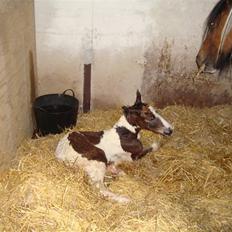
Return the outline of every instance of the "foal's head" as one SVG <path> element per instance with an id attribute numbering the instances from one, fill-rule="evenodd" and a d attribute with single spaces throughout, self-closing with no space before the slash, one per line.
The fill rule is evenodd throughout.
<path id="1" fill-rule="evenodd" d="M 134 126 L 140 129 L 144 129 L 157 133 L 164 135 L 170 136 L 172 133 L 173 129 L 171 125 L 155 111 L 155 109 L 147 104 L 142 102 L 141 97 L 141 95 L 139 91 L 137 91 L 136 101 L 135 101 L 134 105 L 130 106 L 123 106 L 123 111 L 126 118 L 129 123 Z"/>
<path id="2" fill-rule="evenodd" d="M 201 71 L 209 73 L 213 73 L 217 71 L 222 71 L 228 64 L 230 62 L 232 49 L 232 10 L 231 12 L 232 6 L 232 0 L 220 0 L 215 6 L 209 15 L 206 21 L 205 26 L 205 30 L 203 36 L 202 43 L 200 49 L 196 58 L 196 62 L 198 67 Z"/>

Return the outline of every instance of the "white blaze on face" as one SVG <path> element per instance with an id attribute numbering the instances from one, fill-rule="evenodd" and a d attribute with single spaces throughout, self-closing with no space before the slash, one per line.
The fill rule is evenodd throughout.
<path id="1" fill-rule="evenodd" d="M 172 125 L 165 120 L 162 116 L 158 114 L 152 106 L 149 106 L 149 110 L 153 113 L 155 117 L 159 118 L 165 128 L 168 128 L 173 129 Z"/>

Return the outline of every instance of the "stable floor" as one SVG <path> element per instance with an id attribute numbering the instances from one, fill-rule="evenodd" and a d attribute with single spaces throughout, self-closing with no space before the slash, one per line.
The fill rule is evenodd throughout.
<path id="1" fill-rule="evenodd" d="M 232 116 L 232 106 L 223 105 L 210 108 L 199 109 L 176 106 L 170 106 L 159 112 L 175 125 L 175 132 L 171 138 L 166 138 L 143 131 L 142 138 L 144 144 L 149 144 L 156 140 L 160 142 L 161 146 L 160 150 L 145 157 L 133 163 L 125 163 L 121 167 L 127 175 L 117 178 L 106 176 L 106 183 L 112 191 L 129 196 L 132 200 L 129 204 L 124 205 L 105 199 L 99 194 L 98 190 L 93 188 L 88 184 L 88 180 L 82 170 L 76 170 L 67 167 L 57 161 L 54 156 L 54 150 L 61 135 L 53 135 L 24 142 L 18 152 L 18 163 L 0 176 L 0 200 L 1 204 L 0 213 L 0 231 L 110 231 L 114 232 L 125 231 L 163 231 L 167 232 L 184 231 L 232 231 Z M 76 129 L 85 130 L 99 130 L 111 127 L 121 115 L 120 109 L 105 111 L 95 111 L 89 114 L 80 116 Z"/>

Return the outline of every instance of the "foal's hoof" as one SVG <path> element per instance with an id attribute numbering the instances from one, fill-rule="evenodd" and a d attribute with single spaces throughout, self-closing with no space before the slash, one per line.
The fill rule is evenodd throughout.
<path id="1" fill-rule="evenodd" d="M 126 176 L 126 174 L 123 170 L 119 169 L 118 176 Z"/>
<path id="2" fill-rule="evenodd" d="M 151 151 L 157 151 L 159 149 L 160 145 L 159 143 L 155 142 L 152 144 L 152 148 L 153 150 Z"/>
<path id="3" fill-rule="evenodd" d="M 117 198 L 117 202 L 124 204 L 126 204 L 130 202 L 132 200 L 128 197 L 124 196 L 118 196 Z"/>
<path id="4" fill-rule="evenodd" d="M 117 176 L 124 176 L 125 174 L 125 172 L 118 168 L 113 164 L 112 164 L 107 167 L 107 171 L 111 173 L 112 175 Z"/>

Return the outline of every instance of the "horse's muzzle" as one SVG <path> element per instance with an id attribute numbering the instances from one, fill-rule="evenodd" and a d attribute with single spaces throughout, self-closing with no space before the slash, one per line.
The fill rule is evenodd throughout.
<path id="1" fill-rule="evenodd" d="M 213 74 L 217 72 L 217 69 L 213 68 L 215 67 L 209 66 L 205 66 L 204 71 L 202 72 L 206 73 Z"/>
<path id="2" fill-rule="evenodd" d="M 203 64 L 200 54 L 199 56 L 199 53 L 196 57 L 196 63 L 199 70 Z"/>
<path id="3" fill-rule="evenodd" d="M 212 63 L 206 60 L 208 59 L 203 59 L 201 55 L 200 57 L 199 53 L 196 57 L 196 63 L 198 67 L 198 74 L 202 73 L 206 73 L 213 74 L 217 72 L 217 69 L 214 68 L 214 64 L 210 64 Z"/>

